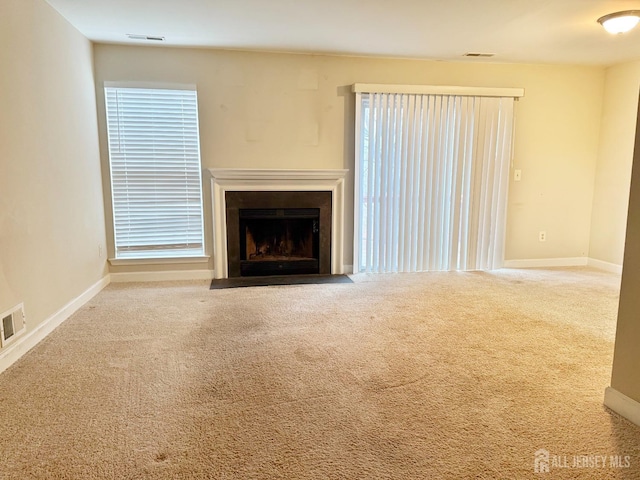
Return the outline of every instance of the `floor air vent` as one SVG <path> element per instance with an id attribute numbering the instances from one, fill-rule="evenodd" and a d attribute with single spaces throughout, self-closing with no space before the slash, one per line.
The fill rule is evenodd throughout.
<path id="1" fill-rule="evenodd" d="M 26 330 L 26 326 L 23 303 L 17 306 L 1 315 L 2 323 L 0 326 L 0 347 L 4 347 L 12 342 Z"/>

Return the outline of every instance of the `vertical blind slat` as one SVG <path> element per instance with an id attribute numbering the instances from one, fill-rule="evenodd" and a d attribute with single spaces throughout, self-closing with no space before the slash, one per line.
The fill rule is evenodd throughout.
<path id="1" fill-rule="evenodd" d="M 375 230 L 373 236 L 372 264 L 377 269 L 379 264 L 380 250 L 380 237 L 382 202 L 382 191 L 381 187 L 383 174 L 383 170 L 382 159 L 385 154 L 385 145 L 383 142 L 383 130 L 387 121 L 386 112 L 386 101 L 382 104 L 383 95 L 377 95 L 376 102 L 378 119 L 376 117 L 377 125 L 376 125 L 378 149 L 375 153 L 376 157 L 376 175 L 374 180 L 375 184 L 373 195 L 373 199 L 376 205 L 375 214 L 373 219 L 373 223 Z"/>

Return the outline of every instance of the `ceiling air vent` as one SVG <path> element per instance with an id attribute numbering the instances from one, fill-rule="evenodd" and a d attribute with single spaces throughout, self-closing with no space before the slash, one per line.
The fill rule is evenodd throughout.
<path id="1" fill-rule="evenodd" d="M 496 54 L 492 53 L 491 53 L 471 52 L 467 52 L 469 53 L 466 53 L 462 56 L 469 57 L 480 57 L 485 58 L 492 57 Z"/>
<path id="2" fill-rule="evenodd" d="M 160 41 L 165 41 L 165 36 L 150 35 L 130 34 L 126 34 L 129 39 L 138 40 Z"/>

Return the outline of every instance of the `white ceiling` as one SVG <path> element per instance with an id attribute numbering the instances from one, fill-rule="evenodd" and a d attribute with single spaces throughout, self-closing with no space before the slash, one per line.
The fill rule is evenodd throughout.
<path id="1" fill-rule="evenodd" d="M 640 59 L 640 27 L 626 34 L 614 36 L 606 33 L 596 21 L 602 15 L 621 10 L 640 9 L 640 0 L 179 0 L 47 0 L 53 7 L 90 40 L 109 43 L 156 44 L 160 42 L 129 40 L 125 34 L 159 35 L 166 37 L 165 45 L 314 53 L 345 54 L 486 62 L 552 63 L 607 65 Z M 468 52 L 487 52 L 497 54 L 491 59 L 465 59 L 461 56 Z"/>

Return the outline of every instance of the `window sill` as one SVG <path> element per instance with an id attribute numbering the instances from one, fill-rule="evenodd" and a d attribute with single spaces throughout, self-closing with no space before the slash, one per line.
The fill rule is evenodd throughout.
<path id="1" fill-rule="evenodd" d="M 205 255 L 204 256 L 188 257 L 168 257 L 146 258 L 112 258 L 108 259 L 109 263 L 114 266 L 127 265 L 156 265 L 179 264 L 207 264 L 211 256 Z"/>

